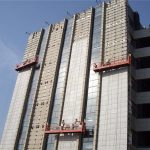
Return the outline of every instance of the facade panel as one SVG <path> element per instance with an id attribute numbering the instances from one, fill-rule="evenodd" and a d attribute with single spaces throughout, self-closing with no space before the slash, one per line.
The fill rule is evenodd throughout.
<path id="1" fill-rule="evenodd" d="M 34 71 L 32 84 L 31 87 L 28 98 L 27 106 L 25 112 L 25 116 L 24 114 L 23 121 L 21 126 L 21 130 L 19 134 L 19 140 L 16 147 L 20 150 L 25 148 L 26 141 L 28 136 L 28 132 L 30 127 L 30 122 L 32 114 L 32 111 L 34 107 L 34 104 L 35 100 L 38 87 L 38 85 L 40 81 L 40 76 L 42 69 L 43 63 L 43 59 L 45 54 L 45 50 L 47 45 L 48 35 L 49 37 L 49 32 L 50 28 L 46 29 L 44 33 L 43 38 L 40 49 L 38 56 L 38 62 L 37 69 Z"/>
<path id="2" fill-rule="evenodd" d="M 98 149 L 113 150 L 121 150 L 119 149 L 127 150 L 127 144 L 128 138 L 127 140 L 128 124 L 128 68 L 119 68 L 116 70 L 111 70 L 105 71 L 101 73 L 102 77 L 101 90 L 100 107 L 98 140 Z M 127 60 L 128 54 L 127 30 L 128 26 L 127 25 L 127 5 L 125 0 L 121 0 L 115 1 L 115 0 L 109 3 L 104 6 L 105 14 L 104 18 L 105 22 L 104 41 L 103 53 L 102 60 L 105 65 L 114 64 L 118 61 L 119 62 L 125 60 Z"/>
<path id="3" fill-rule="evenodd" d="M 127 117 L 128 109 L 128 73 L 126 68 L 111 72 L 103 73 L 102 80 L 102 87 L 101 100 L 100 113 L 99 126 L 98 145 L 98 149 L 113 150 L 118 150 L 122 149 L 123 150 L 127 150 L 127 130 L 128 130 L 127 126 L 128 116 Z"/>
<path id="4" fill-rule="evenodd" d="M 86 149 L 90 150 L 94 149 L 95 145 L 96 145 L 95 140 L 96 142 L 96 129 L 97 117 L 98 105 L 99 101 L 100 85 L 100 74 L 95 73 L 93 70 L 93 64 L 96 63 L 100 63 L 101 61 L 102 50 L 101 47 L 101 33 L 102 15 L 102 6 L 100 5 L 95 8 L 94 22 L 93 31 L 92 47 L 91 52 L 91 59 L 89 76 L 88 91 L 87 98 L 86 111 L 85 118 L 86 124 L 86 128 L 88 132 L 86 136 L 84 137 L 83 142 L 83 149 L 86 150 Z"/>
<path id="5" fill-rule="evenodd" d="M 1 149 L 4 150 L 12 150 L 14 149 L 15 141 L 16 139 L 19 126 L 22 112 L 24 104 L 25 98 L 25 97 L 27 93 L 28 86 L 31 74 L 31 69 L 29 70 L 23 71 L 21 74 L 20 72 L 17 78 L 16 84 L 13 95 L 8 114 L 7 120 L 6 122 L 4 131 L 1 143 L 2 145 Z"/>
<path id="6" fill-rule="evenodd" d="M 69 19 L 67 25 L 63 50 L 61 59 L 59 71 L 57 83 L 56 90 L 54 98 L 52 113 L 50 117 L 49 123 L 52 127 L 55 126 L 59 125 L 61 121 L 61 116 L 63 103 L 65 92 L 67 76 L 68 76 L 68 70 L 70 59 L 71 53 L 72 41 L 74 29 L 74 25 L 75 17 Z M 56 148 L 57 143 L 57 139 L 56 135 L 49 135 L 48 138 L 47 144 L 47 148 L 48 150 L 52 149 L 53 150 L 55 146 Z"/>
<path id="7" fill-rule="evenodd" d="M 74 33 L 74 41 L 72 47 L 72 51 L 70 61 L 68 76 L 66 90 L 63 111 L 62 120 L 64 120 L 65 124 L 69 124 L 72 125 L 76 120 L 81 121 L 82 121 L 82 117 L 84 98 L 85 84 L 87 63 L 89 50 L 89 39 L 91 23 L 92 11 L 92 9 L 89 10 L 76 16 L 75 30 Z M 74 150 L 78 149 L 79 145 L 79 135 L 74 134 L 74 136 L 69 135 L 67 136 L 60 136 L 59 138 L 58 145 L 58 149 L 61 150 L 73 149 Z"/>
<path id="8" fill-rule="evenodd" d="M 0 148 L 3 150 L 5 149 L 8 150 L 13 150 L 15 147 L 16 140 L 20 126 L 20 122 L 22 117 L 23 109 L 24 111 L 24 106 L 26 102 L 26 96 L 27 96 L 30 84 L 28 83 L 32 80 L 32 76 L 33 68 L 28 68 L 30 69 L 26 69 L 19 72 L 16 83 L 9 110 L 8 115 L 5 126 Z M 37 54 L 42 34 L 42 30 L 41 32 L 36 32 L 30 35 L 23 60 L 23 63 L 28 60 L 35 58 Z"/>

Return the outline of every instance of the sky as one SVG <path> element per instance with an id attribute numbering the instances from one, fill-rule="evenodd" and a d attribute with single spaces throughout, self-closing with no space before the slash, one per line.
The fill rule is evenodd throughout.
<path id="1" fill-rule="evenodd" d="M 76 13 L 80 12 L 92 6 L 96 6 L 96 0 L 4 0 L 0 0 L 0 140 L 2 135 L 2 134 L 7 115 L 13 91 L 15 84 L 17 73 L 14 69 L 16 64 L 21 62 L 24 52 L 25 47 L 27 42 L 28 35 L 26 32 L 30 33 L 35 31 L 39 31 L 42 28 L 48 27 L 46 23 L 45 25 L 45 21 L 51 24 L 58 22 L 68 17 L 67 15 L 67 11 L 72 15 Z M 139 12 L 141 19 L 141 21 L 144 26 L 148 26 L 150 23 L 150 0 L 129 0 L 130 5 L 134 10 Z"/>

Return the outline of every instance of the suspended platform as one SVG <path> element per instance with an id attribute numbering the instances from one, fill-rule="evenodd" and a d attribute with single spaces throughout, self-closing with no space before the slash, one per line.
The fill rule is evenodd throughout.
<path id="1" fill-rule="evenodd" d="M 79 123 L 81 124 L 73 124 L 71 125 L 67 124 L 63 126 L 59 126 L 51 127 L 47 125 L 45 130 L 45 134 L 60 134 L 75 133 L 85 133 L 86 129 L 86 126 L 84 122 Z"/>
<path id="2" fill-rule="evenodd" d="M 19 64 L 17 64 L 15 69 L 16 71 L 20 71 L 24 69 L 34 65 L 38 63 L 38 56 L 36 56 L 36 57 L 32 59 L 28 59 L 25 61 Z"/>
<path id="3" fill-rule="evenodd" d="M 111 62 L 109 62 L 96 65 L 98 64 L 94 64 L 93 66 L 93 70 L 96 72 L 100 72 L 109 70 L 114 69 L 121 68 L 122 67 L 129 66 L 131 63 L 131 57 L 130 54 L 126 60 L 122 60 Z"/>

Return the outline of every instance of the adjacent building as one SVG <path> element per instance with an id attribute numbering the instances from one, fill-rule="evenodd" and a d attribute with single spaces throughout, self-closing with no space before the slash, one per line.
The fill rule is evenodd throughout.
<path id="1" fill-rule="evenodd" d="M 18 75 L 7 118 L 0 146 L 0 150 L 95 150 L 150 150 L 150 69 L 150 29 L 143 28 L 140 22 L 138 13 L 133 11 L 126 0 L 112 0 L 109 2 L 104 2 L 83 12 L 76 14 L 70 18 L 55 24 L 51 24 L 48 28 L 30 34 L 24 56 L 22 62 L 16 66 L 16 71 L 18 71 Z"/>

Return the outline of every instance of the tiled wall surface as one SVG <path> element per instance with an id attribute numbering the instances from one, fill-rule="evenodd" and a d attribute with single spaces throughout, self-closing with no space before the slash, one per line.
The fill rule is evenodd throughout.
<path id="1" fill-rule="evenodd" d="M 93 30 L 93 35 L 91 53 L 91 59 L 89 75 L 89 83 L 88 88 L 87 101 L 86 112 L 85 116 L 86 126 L 87 131 L 88 129 L 88 134 L 84 137 L 83 142 L 83 149 L 87 149 L 91 150 L 95 147 L 96 135 L 96 131 L 97 115 L 98 107 L 100 88 L 100 74 L 93 71 L 93 64 L 96 63 L 100 63 L 101 61 L 102 50 L 101 47 L 101 32 L 102 16 L 102 6 L 98 5 L 95 9 L 94 21 Z"/>
<path id="2" fill-rule="evenodd" d="M 126 68 L 118 70 L 115 70 L 117 71 L 103 73 L 102 80 L 102 87 L 101 100 L 100 113 L 99 128 L 98 149 L 113 150 L 118 150 L 122 149 L 123 150 L 127 150 L 127 135 L 128 109 L 128 73 Z"/>
<path id="3" fill-rule="evenodd" d="M 91 23 L 92 9 L 89 9 L 89 10 L 76 16 L 75 28 L 73 45 L 72 46 L 72 50 L 68 75 L 66 90 L 64 102 L 63 113 L 62 118 L 66 123 L 71 124 L 75 122 L 75 119 L 81 120 L 82 114 L 84 96 L 86 73 L 87 64 L 89 47 L 89 43 L 90 31 Z M 78 149 L 79 143 L 79 135 L 74 134 L 74 136 L 60 136 L 59 138 L 58 145 L 58 149 L 61 150 L 70 150 L 70 149 L 74 150 Z"/>
<path id="4" fill-rule="evenodd" d="M 56 76 L 58 61 L 59 55 L 61 54 L 61 50 L 60 50 L 64 29 L 64 20 L 63 22 L 53 25 L 51 30 L 49 42 L 48 40 L 48 46 L 45 59 L 43 70 L 41 77 L 41 81 L 40 84 L 36 101 L 35 106 L 36 104 L 34 111 L 33 110 L 33 115 L 31 129 L 29 135 L 29 141 L 27 147 L 27 149 L 42 149 L 43 143 L 44 134 L 45 126 L 47 122 L 47 120 L 49 109 L 49 105 L 50 105 L 53 92 L 54 84 Z"/>
<path id="5" fill-rule="evenodd" d="M 49 121 L 50 126 L 52 126 L 52 127 L 60 124 L 61 120 L 62 109 L 65 92 L 67 76 L 68 75 L 68 71 L 70 60 L 71 51 L 72 41 L 74 29 L 74 25 L 75 17 L 69 19 L 67 25 L 63 50 L 61 59 L 59 71 L 57 84 L 56 89 L 53 106 L 51 117 L 51 119 Z M 51 133 L 48 137 L 47 146 L 47 150 L 53 150 L 56 145 L 57 141 L 56 135 L 51 135 Z"/>
<path id="6" fill-rule="evenodd" d="M 105 37 L 104 58 L 104 62 L 111 62 L 124 59 L 126 60 L 127 56 L 127 11 L 126 0 L 112 0 L 112 2 L 110 4 L 106 5 L 106 17 L 105 22 L 106 20 L 105 29 Z"/>
<path id="7" fill-rule="evenodd" d="M 110 70 L 102 73 L 101 93 L 100 104 L 100 109 L 98 140 L 98 149 L 113 150 L 121 150 L 119 149 L 127 150 L 127 143 L 128 121 L 128 70 L 126 66 L 125 68 L 121 68 L 116 70 Z M 127 37 L 127 10 L 126 0 L 112 0 L 112 2 L 105 5 L 106 16 L 105 22 L 104 47 L 103 51 L 104 55 L 104 63 L 111 63 L 116 61 L 125 60 L 127 59 L 128 48 Z"/>
<path id="8" fill-rule="evenodd" d="M 27 101 L 27 105 L 23 116 L 23 119 L 20 132 L 19 133 L 19 138 L 18 136 L 19 141 L 17 142 L 17 146 L 15 146 L 19 149 L 17 150 L 21 150 L 24 149 L 26 145 L 25 146 L 28 137 L 28 133 L 30 126 L 30 122 L 32 114 L 33 108 L 34 110 L 34 105 L 36 97 L 36 95 L 38 87 L 40 80 L 40 75 L 42 71 L 43 62 L 44 62 L 43 60 L 45 53 L 46 48 L 49 35 L 50 29 L 51 28 L 47 28 L 44 32 L 43 30 L 44 33 L 42 41 L 38 55 L 38 63 L 37 67 L 38 66 L 34 71 L 33 78 L 32 82 L 31 87 Z"/>
<path id="9" fill-rule="evenodd" d="M 2 139 L 1 141 L 1 145 L 0 149 L 3 150 L 14 150 L 14 148 L 16 140 L 22 114 L 26 98 L 28 87 L 29 89 L 29 82 L 32 77 L 31 76 L 33 69 L 31 68 L 29 68 L 19 72 L 16 83 L 9 110 L 8 115 L 5 126 Z M 38 46 L 40 41 L 42 32 L 40 32 L 42 31 L 31 34 L 29 37 L 28 42 L 26 50 L 23 61 L 27 60 L 25 59 L 35 58 L 36 55 L 38 50 Z"/>

